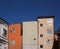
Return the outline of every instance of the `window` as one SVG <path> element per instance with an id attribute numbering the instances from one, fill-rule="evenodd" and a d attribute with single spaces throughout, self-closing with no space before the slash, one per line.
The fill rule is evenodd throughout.
<path id="1" fill-rule="evenodd" d="M 3 24 L 5 25 L 6 28 L 7 26 L 7 24 Z"/>
<path id="2" fill-rule="evenodd" d="M 33 39 L 36 40 L 36 38 Z"/>
<path id="3" fill-rule="evenodd" d="M 48 20 L 47 18 L 47 23 L 51 26 L 52 26 L 53 20 L 54 19 L 50 18 Z"/>
<path id="4" fill-rule="evenodd" d="M 12 40 L 11 39 L 10 44 L 15 44 L 15 42 L 16 41 Z"/>
<path id="5" fill-rule="evenodd" d="M 40 34 L 40 37 L 43 37 L 43 34 Z"/>
<path id="6" fill-rule="evenodd" d="M 47 29 L 47 34 L 52 34 L 52 29 Z"/>
<path id="7" fill-rule="evenodd" d="M 43 48 L 43 45 L 40 45 L 40 48 Z"/>
<path id="8" fill-rule="evenodd" d="M 7 34 L 7 30 L 3 29 L 3 36 L 7 37 L 6 36 Z"/>
<path id="9" fill-rule="evenodd" d="M 53 23 L 53 19 L 52 18 L 48 18 L 50 19 L 47 19 L 47 23 L 51 23 L 49 24 Z"/>
<path id="10" fill-rule="evenodd" d="M 50 42 L 49 38 L 47 41 L 46 39 L 46 43 L 49 44 Z"/>
<path id="11" fill-rule="evenodd" d="M 6 47 L 3 49 L 7 49 L 7 47 Z"/>
<path id="12" fill-rule="evenodd" d="M 15 28 L 11 28 L 11 32 L 15 32 Z"/>
<path id="13" fill-rule="evenodd" d="M 40 24 L 40 27 L 43 27 L 43 24 Z"/>

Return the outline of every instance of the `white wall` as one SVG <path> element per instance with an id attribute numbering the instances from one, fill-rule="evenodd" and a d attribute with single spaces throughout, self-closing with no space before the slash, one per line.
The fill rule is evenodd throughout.
<path id="1" fill-rule="evenodd" d="M 29 49 L 31 49 L 33 48 L 32 47 L 35 47 L 32 49 L 34 49 L 38 48 L 37 47 L 37 21 L 29 21 L 27 22 L 23 22 L 23 49 L 27 49 L 29 48 L 27 47 L 31 47 Z M 36 40 L 33 39 L 36 38 Z"/>
<path id="2" fill-rule="evenodd" d="M 25 46 L 24 45 L 23 49 L 37 49 L 37 46 L 27 46 L 29 45 Z"/>
<path id="3" fill-rule="evenodd" d="M 1 43 L 0 49 L 5 49 L 6 46 L 6 49 L 8 49 L 8 48 L 7 44 L 3 44 Z"/>
<path id="4" fill-rule="evenodd" d="M 4 24 L 0 24 L 0 36 L 1 36 L 7 39 L 8 37 L 8 25 Z M 7 30 L 7 37 L 5 37 L 1 34 L 3 34 L 3 28 Z"/>
<path id="5" fill-rule="evenodd" d="M 0 47 L 1 49 L 5 49 L 6 46 L 6 49 L 8 49 L 8 43 L 7 42 L 9 41 L 7 39 L 8 39 L 8 25 L 5 24 L 0 24 L 0 36 L 2 36 L 2 37 L 0 37 L 0 39 L 3 39 L 3 40 L 7 41 L 6 44 L 3 44 L 2 42 Z M 3 28 L 7 30 L 7 36 L 5 37 L 2 34 L 3 34 Z M 2 37 L 3 37 L 3 38 Z M 5 38 L 5 39 L 4 39 Z"/>

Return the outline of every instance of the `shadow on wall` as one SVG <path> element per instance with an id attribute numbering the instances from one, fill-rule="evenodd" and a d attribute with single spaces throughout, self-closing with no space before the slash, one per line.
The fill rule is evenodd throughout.
<path id="1" fill-rule="evenodd" d="M 53 48 L 51 49 L 59 49 L 58 43 L 59 42 L 54 39 L 54 41 Z"/>

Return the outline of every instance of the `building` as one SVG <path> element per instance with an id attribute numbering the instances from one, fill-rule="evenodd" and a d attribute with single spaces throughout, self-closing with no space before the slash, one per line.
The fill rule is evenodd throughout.
<path id="1" fill-rule="evenodd" d="M 24 21 L 22 25 L 24 26 L 22 26 L 23 30 L 23 49 L 37 49 L 37 21 L 25 21 L 25 23 Z"/>
<path id="2" fill-rule="evenodd" d="M 0 18 L 0 49 L 8 49 L 8 22 L 7 22 L 4 20 Z"/>
<path id="3" fill-rule="evenodd" d="M 60 49 L 60 30 L 59 32 L 55 32 L 55 38 L 54 49 Z"/>
<path id="4" fill-rule="evenodd" d="M 56 49 L 60 49 L 60 25 L 55 33 L 56 37 L 55 35 L 55 39 L 54 48 Z"/>
<path id="5" fill-rule="evenodd" d="M 38 16 L 37 20 L 38 22 L 38 40 L 37 38 L 38 42 L 38 48 L 36 49 L 52 49 L 54 40 L 54 16 Z"/>
<path id="6" fill-rule="evenodd" d="M 19 23 L 15 23 L 17 24 L 10 24 L 8 28 L 9 28 L 8 31 L 9 29 L 8 33 L 9 31 L 8 36 L 8 42 L 9 40 L 8 48 L 11 49 L 22 49 L 22 39 L 21 28 L 21 24 Z"/>

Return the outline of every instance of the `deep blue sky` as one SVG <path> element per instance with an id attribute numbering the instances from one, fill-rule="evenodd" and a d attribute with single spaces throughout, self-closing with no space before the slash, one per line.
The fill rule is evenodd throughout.
<path id="1" fill-rule="evenodd" d="M 57 29 L 60 24 L 60 0 L 0 0 L 0 17 L 7 21 L 11 24 L 12 23 L 23 22 L 25 19 L 25 21 L 28 20 L 36 20 L 36 17 L 39 16 L 48 16 L 46 15 L 51 16 L 51 15 L 55 16 L 55 31 Z"/>

